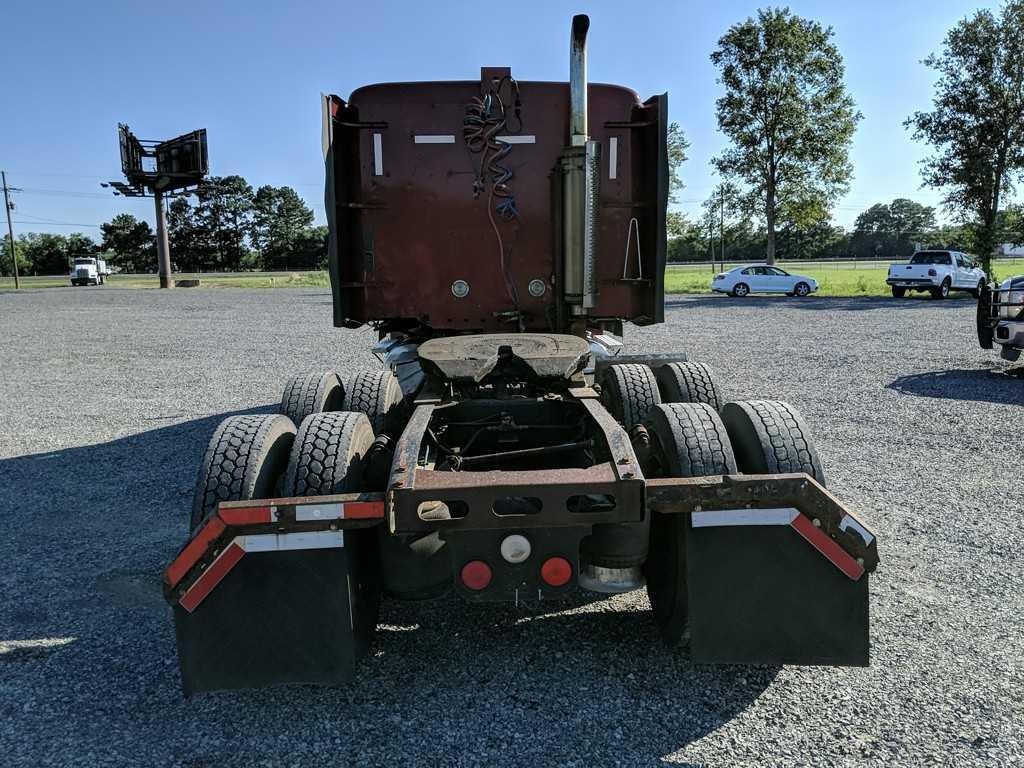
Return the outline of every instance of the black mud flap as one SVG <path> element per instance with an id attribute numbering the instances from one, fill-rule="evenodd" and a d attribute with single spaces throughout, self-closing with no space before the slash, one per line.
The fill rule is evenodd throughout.
<path id="1" fill-rule="evenodd" d="M 257 687 L 293 683 L 340 685 L 352 679 L 358 660 L 365 655 L 374 630 L 379 606 L 379 577 L 372 530 L 344 531 L 344 547 L 285 551 L 247 552 L 190 613 L 182 604 L 173 605 L 181 676 L 185 695 L 206 691 Z"/>
<path id="2" fill-rule="evenodd" d="M 789 525 L 737 525 L 693 527 L 692 522 L 687 531 L 686 559 L 691 659 L 705 663 L 824 665 L 865 666 L 869 664 L 869 605 L 868 572 L 851 577 Z M 848 569 L 856 573 L 856 563 L 846 562 Z"/>

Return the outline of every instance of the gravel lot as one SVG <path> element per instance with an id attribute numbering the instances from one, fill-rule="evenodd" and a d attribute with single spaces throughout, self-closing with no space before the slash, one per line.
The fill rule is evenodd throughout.
<path id="1" fill-rule="evenodd" d="M 715 368 L 732 398 L 767 396 L 794 402 L 814 429 L 832 489 L 874 524 L 883 561 L 872 582 L 873 664 L 869 669 L 697 667 L 659 645 L 643 591 L 594 603 L 582 597 L 561 612 L 465 606 L 453 598 L 420 604 L 385 603 L 379 639 L 354 684 L 343 691 L 305 687 L 201 696 L 185 702 L 180 693 L 170 612 L 159 593 L 159 574 L 184 539 L 196 464 L 210 434 L 224 414 L 273 408 L 286 375 L 309 368 L 371 366 L 371 333 L 330 328 L 330 297 L 324 290 L 121 290 L 109 288 L 0 293 L 0 514 L 5 530 L 0 553 L 0 763 L 11 766 L 126 765 L 566 765 L 1007 765 L 1024 763 L 1024 524 L 1020 464 L 1024 376 L 975 345 L 970 301 L 855 299 L 672 299 L 665 325 L 627 334 L 632 351 L 683 348 Z"/>

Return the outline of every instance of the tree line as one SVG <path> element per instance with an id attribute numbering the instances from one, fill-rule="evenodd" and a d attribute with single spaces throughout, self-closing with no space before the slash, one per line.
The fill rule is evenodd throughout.
<path id="1" fill-rule="evenodd" d="M 852 228 L 848 230 L 833 224 L 829 219 L 804 222 L 785 220 L 779 223 L 775 235 L 775 253 L 778 258 L 789 260 L 839 258 L 891 260 L 907 259 L 918 249 L 949 249 L 970 252 L 976 251 L 977 237 L 970 224 L 961 222 L 938 224 L 935 209 L 905 198 L 898 198 L 888 203 L 876 203 L 858 215 Z M 695 222 L 677 214 L 669 214 L 668 261 L 743 261 L 764 259 L 767 251 L 767 233 L 764 225 L 713 194 L 705 203 L 703 213 Z M 998 230 L 1003 238 L 1000 243 L 1024 243 L 1024 206 L 1010 205 L 1000 212 Z"/>
<path id="2" fill-rule="evenodd" d="M 919 111 L 902 122 L 914 139 L 928 143 L 934 151 L 921 165 L 923 185 L 943 190 L 943 205 L 954 221 L 951 226 L 935 227 L 934 212 L 905 199 L 879 204 L 864 212 L 848 234 L 830 223 L 833 205 L 848 191 L 853 172 L 848 152 L 861 115 L 844 84 L 845 69 L 832 29 L 783 9 L 766 9 L 728 29 L 711 55 L 724 94 L 716 100 L 716 123 L 730 144 L 711 163 L 721 179 L 696 222 L 676 212 L 669 217 L 670 259 L 700 258 L 711 254 L 712 229 L 725 229 L 726 256 L 764 258 L 771 264 L 779 253 L 791 259 L 837 255 L 905 255 L 914 243 L 958 248 L 976 253 L 991 275 L 991 259 L 1002 242 L 1024 243 L 1021 207 L 1004 204 L 1024 172 L 1024 0 L 1009 0 L 997 11 L 981 10 L 959 22 L 946 36 L 941 51 L 926 58 L 923 64 L 938 73 L 932 111 Z M 685 151 L 686 143 L 679 131 L 678 147 Z M 682 162 L 679 151 L 669 161 Z"/>
<path id="3" fill-rule="evenodd" d="M 327 227 L 314 225 L 314 214 L 292 187 L 262 186 L 255 190 L 240 176 L 210 177 L 193 195 L 174 197 L 167 209 L 168 231 L 173 269 L 187 272 L 325 269 L 327 261 Z M 102 237 L 99 243 L 85 234 L 25 233 L 16 238 L 15 251 L 22 274 L 50 275 L 67 273 L 73 257 L 99 255 L 119 271 L 131 273 L 155 272 L 157 267 L 155 235 L 149 223 L 123 212 L 100 226 Z M 4 236 L 0 273 L 11 274 L 9 237 Z"/>

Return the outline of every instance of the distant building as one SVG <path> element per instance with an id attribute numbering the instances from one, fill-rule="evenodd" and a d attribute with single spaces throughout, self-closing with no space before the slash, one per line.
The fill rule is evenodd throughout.
<path id="1" fill-rule="evenodd" d="M 998 249 L 999 254 L 1004 257 L 1009 257 L 1024 258 L 1024 244 L 1003 243 Z"/>

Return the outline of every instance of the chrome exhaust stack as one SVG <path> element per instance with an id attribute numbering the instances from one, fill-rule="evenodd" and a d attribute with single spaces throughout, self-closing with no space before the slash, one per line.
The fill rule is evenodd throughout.
<path id="1" fill-rule="evenodd" d="M 587 55 L 586 39 L 590 23 L 588 15 L 581 14 L 573 17 L 571 33 L 570 56 L 570 146 L 581 146 L 586 143 L 588 135 Z"/>
<path id="2" fill-rule="evenodd" d="M 562 200 L 564 279 L 564 299 L 574 318 L 584 318 L 595 303 L 595 260 L 597 245 L 599 194 L 600 144 L 589 139 L 588 128 L 587 37 L 590 21 L 584 14 L 573 16 L 570 45 L 570 128 L 569 145 L 563 152 L 559 165 L 562 176 Z M 586 322 L 573 321 L 579 336 L 585 333 Z"/>

